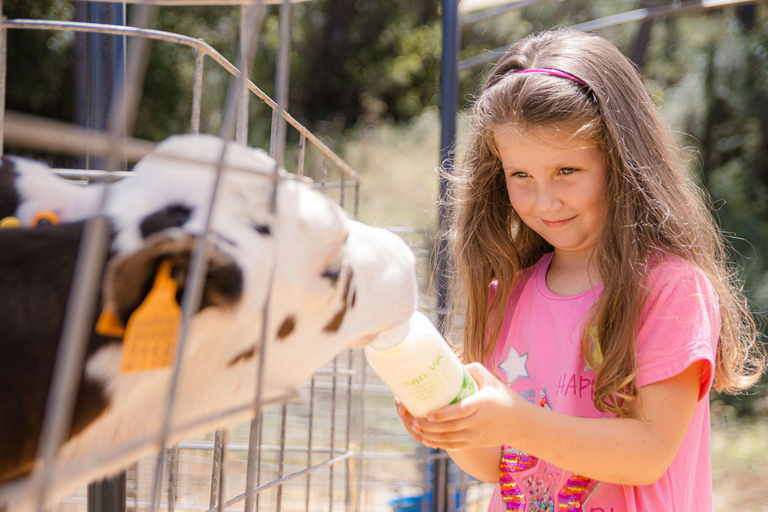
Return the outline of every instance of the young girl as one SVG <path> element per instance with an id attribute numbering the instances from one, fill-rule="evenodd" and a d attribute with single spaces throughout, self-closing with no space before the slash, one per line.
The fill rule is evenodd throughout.
<path id="1" fill-rule="evenodd" d="M 614 512 L 627 511 L 712 511 L 712 496 L 708 393 L 713 382 L 719 391 L 734 392 L 752 385 L 760 376 L 765 365 L 754 322 L 729 264 L 719 231 L 701 196 L 678 171 L 675 148 L 633 65 L 610 43 L 597 36 L 564 29 L 531 36 L 514 45 L 495 67 L 472 110 L 473 134 L 463 165 L 457 172 L 452 241 L 457 268 L 466 289 L 467 305 L 462 354 L 480 388 L 476 394 L 416 420 L 398 403 L 400 417 L 412 436 L 428 446 L 445 448 L 459 466 L 481 480 L 498 483 L 489 510 Z"/>

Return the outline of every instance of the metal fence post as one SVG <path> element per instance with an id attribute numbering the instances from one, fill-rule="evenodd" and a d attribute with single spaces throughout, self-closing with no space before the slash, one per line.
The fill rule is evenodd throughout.
<path id="1" fill-rule="evenodd" d="M 459 41 L 458 0 L 443 0 L 443 38 L 441 80 L 441 135 L 440 166 L 448 172 L 453 166 L 456 134 L 456 121 L 458 97 L 458 49 Z M 445 335 L 449 291 L 447 265 L 447 239 L 443 236 L 439 236 L 438 241 L 436 281 L 438 298 L 437 309 L 438 328 Z M 449 477 L 449 460 L 440 456 L 443 450 L 437 450 L 433 461 L 432 512 L 444 512 L 448 511 Z M 445 232 L 450 215 L 447 203 L 448 195 L 448 181 L 442 176 L 440 180 L 439 225 L 441 234 Z"/>
<path id="2" fill-rule="evenodd" d="M 126 472 L 123 472 L 114 477 L 95 482 L 88 485 L 87 496 L 87 508 L 88 512 L 126 512 Z"/>

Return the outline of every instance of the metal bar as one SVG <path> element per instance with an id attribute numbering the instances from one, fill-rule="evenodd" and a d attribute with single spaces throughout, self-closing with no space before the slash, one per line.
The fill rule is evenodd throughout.
<path id="1" fill-rule="evenodd" d="M 685 3 L 675 2 L 671 5 L 639 9 L 605 17 L 574 25 L 570 28 L 583 31 L 595 31 L 628 23 L 648 20 L 660 17 L 700 11 L 708 9 L 743 4 L 752 3 L 756 0 L 697 0 Z M 458 65 L 458 70 L 470 69 L 497 59 L 507 51 L 513 45 L 507 45 L 461 61 Z"/>
<path id="2" fill-rule="evenodd" d="M 347 352 L 348 356 L 348 368 L 350 375 L 348 378 L 347 392 L 346 429 L 346 433 L 345 446 L 350 450 L 351 436 L 351 419 L 352 407 L 351 407 L 353 395 L 352 394 L 352 383 L 353 361 L 353 352 L 350 348 Z M 352 501 L 351 490 L 352 483 L 350 479 L 351 464 L 354 464 L 354 459 L 348 459 L 346 466 L 346 472 L 347 476 L 346 483 L 345 510 L 349 512 Z"/>
<path id="3" fill-rule="evenodd" d="M 246 476 L 246 487 L 244 512 L 255 512 L 258 508 L 258 494 L 253 494 L 254 485 L 258 488 L 260 481 L 261 457 L 262 453 L 260 447 L 263 424 L 263 417 L 261 413 L 263 394 L 262 394 L 265 369 L 267 338 L 268 340 L 269 317 L 272 287 L 274 279 L 276 256 L 273 246 L 273 262 L 268 271 L 268 288 L 265 302 L 262 313 L 262 327 L 258 361 L 255 366 L 257 371 L 254 409 L 256 413 L 256 419 L 251 423 L 249 439 L 250 448 L 248 452 Z M 270 215 L 274 216 L 277 211 L 277 204 L 278 166 L 276 162 L 274 170 L 274 180 L 269 209 Z M 263 13 L 263 4 L 258 4 L 259 13 Z M 270 144 L 270 153 L 272 153 L 273 140 Z"/>
<path id="4" fill-rule="evenodd" d="M 458 106 L 458 73 L 457 68 L 460 34 L 458 22 L 458 3 L 454 0 L 443 0 L 443 43 L 441 73 L 441 130 L 440 163 L 442 168 L 450 172 L 454 164 L 456 136 L 456 121 Z M 438 310 L 443 311 L 447 308 L 449 288 L 447 266 L 447 241 L 442 236 L 438 243 L 438 253 L 436 258 L 437 292 Z M 449 492 L 448 479 L 448 466 L 435 463 L 433 467 L 433 512 L 447 512 L 447 497 Z M 445 230 L 450 218 L 450 212 L 447 207 L 449 185 L 446 178 L 440 177 L 439 226 Z M 445 335 L 446 323 L 446 315 L 441 312 L 438 316 L 438 328 Z"/>
<path id="5" fill-rule="evenodd" d="M 315 390 L 315 380 L 314 376 L 311 380 L 308 421 L 308 433 L 307 456 L 307 468 L 312 467 L 312 454 L 313 434 L 314 412 Z M 310 487 L 311 473 L 307 473 L 306 483 L 305 508 L 305 512 L 309 512 L 310 496 Z"/>
<path id="6" fill-rule="evenodd" d="M 126 508 L 126 473 L 122 472 L 111 478 L 106 478 L 89 484 L 87 488 L 87 512 L 125 512 Z"/>
<path id="7" fill-rule="evenodd" d="M 513 10 L 521 9 L 541 2 L 543 0 L 522 0 L 510 4 L 498 6 L 486 9 L 471 15 L 461 16 L 460 21 L 460 26 L 462 27 L 486 20 Z"/>
<path id="8" fill-rule="evenodd" d="M 191 6 L 241 6 L 254 5 L 260 3 L 271 5 L 280 3 L 284 0 L 84 0 L 87 1 L 110 2 L 151 5 L 160 6 L 180 6 L 184 7 Z M 302 3 L 312 1 L 310 0 L 291 0 L 292 3 Z"/>
<path id="9" fill-rule="evenodd" d="M 343 190 L 348 187 L 357 186 L 356 182 L 348 182 L 333 182 L 317 183 L 313 183 L 312 186 L 314 188 L 327 189 L 340 188 Z"/>
<path id="10" fill-rule="evenodd" d="M 270 141 L 269 154 L 274 158 L 277 152 L 278 126 L 279 109 L 276 108 L 272 110 L 271 124 L 270 127 Z"/>
<path id="11" fill-rule="evenodd" d="M 138 512 L 138 464 L 137 462 L 131 465 L 131 470 L 133 474 L 134 478 L 133 477 L 131 489 L 133 498 L 133 512 Z M 128 493 L 126 489 L 126 494 Z"/>
<path id="12" fill-rule="evenodd" d="M 252 59 L 256 52 L 256 47 L 260 33 L 264 10 L 263 4 L 262 3 L 241 8 L 241 18 L 245 19 L 241 22 L 241 26 L 246 28 L 246 32 L 241 34 L 240 48 L 245 51 L 238 51 L 238 64 L 231 73 L 236 80 L 230 80 L 224 111 L 223 122 L 219 135 L 226 140 L 237 139 L 237 123 L 242 107 L 242 100 L 249 83 L 248 72 Z"/>
<path id="13" fill-rule="evenodd" d="M 129 177 L 133 175 L 131 172 L 117 171 L 89 170 L 54 169 L 54 173 L 60 173 L 68 177 L 73 177 L 82 176 L 82 179 L 105 180 L 110 174 L 114 177 Z M 154 154 L 152 158 L 170 160 L 176 162 L 183 162 L 206 166 L 213 170 L 217 169 L 217 163 L 212 162 L 210 163 L 203 162 L 198 159 L 177 155 Z M 272 181 L 276 179 L 273 168 L 268 171 L 260 169 L 240 166 L 236 163 L 228 163 L 227 172 L 234 171 L 243 172 L 262 177 L 269 177 Z M 312 183 L 308 178 L 296 176 L 291 173 L 285 173 L 276 177 L 282 181 L 300 181 L 306 183 Z M 154 144 L 148 143 L 154 148 Z M 337 186 L 339 184 L 331 184 Z"/>
<path id="14" fill-rule="evenodd" d="M 289 0 L 285 0 L 280 4 L 279 19 L 279 39 L 278 56 L 275 85 L 276 97 L 276 102 L 278 106 L 278 111 L 287 111 L 289 98 L 288 99 L 290 75 L 291 35 L 291 28 L 293 13 L 291 4 Z M 278 122 L 277 131 L 276 149 L 274 157 L 279 165 L 283 165 L 285 155 L 286 137 L 287 136 L 285 118 L 281 115 Z"/>
<path id="15" fill-rule="evenodd" d="M 26 20 L 19 19 L 3 21 L 2 27 L 17 29 L 69 30 L 77 32 L 92 32 L 129 35 L 170 42 L 196 48 L 204 49 L 206 55 L 210 57 L 229 73 L 236 77 L 240 75 L 239 70 L 230 62 L 208 44 L 198 39 L 157 30 L 140 29 L 133 27 L 128 27 L 101 25 L 95 26 L 83 23 L 73 22 L 58 22 L 42 20 Z M 357 172 L 353 169 L 305 127 L 284 110 L 281 116 L 300 133 L 305 135 L 310 142 L 342 169 L 349 177 L 362 184 L 362 179 Z M 252 92 L 271 108 L 276 108 L 276 103 L 252 82 L 248 80 L 248 88 Z M 243 3 L 239 0 L 235 4 L 240 5 Z"/>
<path id="16" fill-rule="evenodd" d="M 5 27 L 6 20 L 3 9 L 3 2 L 0 0 L 0 157 L 4 155 L 5 135 L 5 121 L 6 99 L 6 85 L 7 63 L 7 30 Z"/>
<path id="17" fill-rule="evenodd" d="M 246 80 L 240 80 L 240 102 L 237 113 L 237 126 L 235 140 L 242 144 L 247 145 L 248 133 L 249 93 Z M 248 46 L 249 42 L 246 37 L 251 31 L 248 25 L 247 6 L 241 6 L 240 11 L 240 37 L 239 41 L 240 49 L 240 55 L 244 56 L 250 53 Z M 250 77 L 251 64 L 250 59 L 243 59 L 240 66 L 240 69 L 246 78 Z"/>
<path id="18" fill-rule="evenodd" d="M 70 425 L 84 357 L 94 314 L 103 263 L 106 257 L 108 242 L 109 221 L 101 214 L 86 222 L 77 258 L 71 290 L 67 303 L 62 331 L 44 417 L 37 453 L 37 466 L 32 476 L 37 496 L 37 512 L 42 512 L 45 505 L 48 487 L 53 478 L 56 455 L 67 434 Z"/>
<path id="19" fill-rule="evenodd" d="M 363 510 L 362 505 L 363 494 L 362 489 L 362 483 L 365 478 L 365 468 L 363 464 L 364 459 L 365 441 L 365 418 L 366 389 L 367 363 L 364 358 L 363 352 L 360 350 L 361 358 L 361 367 L 360 402 L 359 406 L 360 414 L 359 435 L 360 443 L 357 464 L 360 474 L 357 483 L 357 498 L 356 511 Z"/>
<path id="20" fill-rule="evenodd" d="M 178 445 L 168 448 L 169 464 L 169 475 L 167 499 L 167 508 L 169 512 L 174 512 L 177 494 L 178 474 L 178 467 L 179 449 Z"/>
<path id="21" fill-rule="evenodd" d="M 253 441 L 253 436 L 249 441 L 249 461 L 254 449 L 256 452 L 255 483 L 249 483 L 248 470 L 247 466 L 246 485 L 246 493 L 249 493 L 252 489 L 257 488 L 261 485 L 261 476 L 262 458 L 263 452 L 261 447 L 264 423 L 262 414 L 258 413 L 257 419 L 251 423 L 251 431 L 256 431 L 256 441 L 254 445 Z M 248 497 L 253 501 L 253 511 L 258 512 L 260 495 L 256 494 Z M 249 499 L 246 499 L 245 508 L 245 512 L 249 511 Z"/>
<path id="22" fill-rule="evenodd" d="M 330 437 L 330 445 L 331 453 L 333 453 L 335 445 L 336 406 L 337 390 L 337 378 L 335 374 L 332 378 L 331 412 Z M 333 497 L 334 485 L 334 476 L 333 465 L 329 469 L 329 512 L 333 512 L 333 505 L 334 501 Z M 333 366 L 334 374 L 337 370 L 338 362 L 338 356 L 333 359 Z"/>
<path id="23" fill-rule="evenodd" d="M 278 462 L 278 471 L 277 478 L 279 479 L 283 477 L 285 462 L 286 427 L 287 421 L 287 406 L 285 403 L 282 407 L 281 416 L 280 443 L 279 457 Z M 282 503 L 283 487 L 281 483 L 277 488 L 277 499 L 276 512 L 281 512 L 282 508 Z"/>
<path id="24" fill-rule="evenodd" d="M 108 155 L 107 166 L 108 171 L 116 170 L 120 160 L 126 159 L 119 150 L 122 141 L 132 130 L 140 101 L 148 59 L 148 41 L 143 38 L 137 38 L 133 43 L 128 59 L 126 75 L 112 100 L 107 125 L 114 141 L 113 152 Z M 153 24 L 157 11 L 157 7 L 143 6 L 137 10 L 133 25 L 139 27 L 147 27 Z"/>
<path id="25" fill-rule="evenodd" d="M 304 175 L 305 156 L 306 150 L 306 137 L 303 133 L 300 135 L 299 146 L 299 150 L 298 163 L 297 174 Z"/>
<path id="26" fill-rule="evenodd" d="M 183 441 L 178 444 L 179 450 L 210 450 L 213 451 L 219 448 L 211 441 Z M 230 443 L 226 445 L 228 451 L 243 452 L 248 450 L 248 443 Z M 284 452 L 302 453 L 307 451 L 307 447 L 291 446 L 286 446 Z M 265 452 L 279 452 L 281 449 L 279 445 L 266 445 L 262 444 L 261 449 Z M 330 448 L 315 447 L 313 451 L 320 453 L 330 453 Z M 333 453 L 343 453 L 346 449 L 336 448 Z"/>
<path id="27" fill-rule="evenodd" d="M 321 185 L 320 189 L 325 189 L 327 186 L 327 158 L 323 157 L 321 164 L 321 181 L 320 185 Z"/>
<path id="28" fill-rule="evenodd" d="M 351 457 L 355 456 L 355 452 L 351 451 L 347 451 L 342 455 L 297 472 L 292 473 L 280 479 L 274 480 L 250 490 L 229 500 L 224 504 L 224 508 L 228 508 L 247 499 L 249 496 L 256 495 L 275 486 L 284 484 L 286 482 L 305 475 L 307 473 L 316 471 L 325 467 L 332 467 L 336 464 L 344 461 Z M 215 508 L 206 512 L 217 512 Z"/>
<path id="29" fill-rule="evenodd" d="M 128 52 L 128 40 L 127 36 L 123 35 L 115 38 L 118 42 L 116 45 L 115 58 L 117 62 L 114 67 L 113 76 L 113 95 L 119 90 L 114 84 L 124 85 L 127 76 L 129 72 L 128 65 L 129 65 Z M 127 156 L 128 132 L 125 135 L 119 142 L 121 146 L 119 154 L 124 155 L 121 164 L 121 168 L 127 168 L 128 163 Z M 115 10 L 115 16 L 119 24 L 123 26 L 127 26 L 127 4 L 123 2 L 119 11 Z"/>
<path id="30" fill-rule="evenodd" d="M 222 463 L 223 451 L 222 431 L 216 430 L 214 437 L 214 441 L 212 446 L 213 452 L 212 464 L 211 485 L 209 499 L 209 508 L 212 509 L 216 506 L 219 493 L 218 489 L 220 484 L 219 480 L 220 472 L 220 467 Z M 186 444 L 181 442 L 180 446 L 187 448 Z"/>
<path id="31" fill-rule="evenodd" d="M 355 196 L 354 209 L 353 218 L 357 220 L 359 216 L 359 210 L 360 192 L 360 188 L 359 183 L 355 182 Z"/>
<path id="32" fill-rule="evenodd" d="M 226 485 L 226 476 L 225 469 L 227 457 L 227 447 L 228 431 L 224 429 L 221 434 L 221 457 L 219 467 L 218 482 L 219 480 L 218 493 L 217 506 L 216 508 L 217 512 L 221 512 L 224 508 L 224 501 Z"/>
<path id="33" fill-rule="evenodd" d="M 12 145 L 29 149 L 47 151 L 77 156 L 87 153 L 97 156 L 108 156 L 113 150 L 113 139 L 109 134 L 101 133 L 91 133 L 85 128 L 72 124 L 13 111 L 5 112 L 5 119 L 0 129 L 6 129 L 5 142 Z M 126 136 L 125 143 L 125 155 L 129 162 L 135 162 L 152 152 L 156 145 L 155 143 Z"/>
<path id="34" fill-rule="evenodd" d="M 199 48 L 196 48 L 195 67 L 193 81 L 193 91 L 191 115 L 190 130 L 191 134 L 199 134 L 200 132 L 202 95 L 204 74 L 204 64 L 205 52 Z"/>

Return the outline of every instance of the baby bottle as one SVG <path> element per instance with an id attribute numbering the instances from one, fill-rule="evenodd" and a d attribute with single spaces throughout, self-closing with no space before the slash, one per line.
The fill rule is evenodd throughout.
<path id="1" fill-rule="evenodd" d="M 365 347 L 365 355 L 370 365 L 379 376 L 390 388 L 414 417 L 425 417 L 429 412 L 450 404 L 455 403 L 477 391 L 477 385 L 445 340 L 427 317 L 416 310 L 409 321 L 394 329 L 381 334 Z"/>

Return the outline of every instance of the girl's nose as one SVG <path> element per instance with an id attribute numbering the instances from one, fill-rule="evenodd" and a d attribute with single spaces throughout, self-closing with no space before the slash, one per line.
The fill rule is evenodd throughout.
<path id="1" fill-rule="evenodd" d="M 537 212 L 546 212 L 557 211 L 562 206 L 562 202 L 552 187 L 546 184 L 541 184 L 537 187 L 534 207 Z"/>

